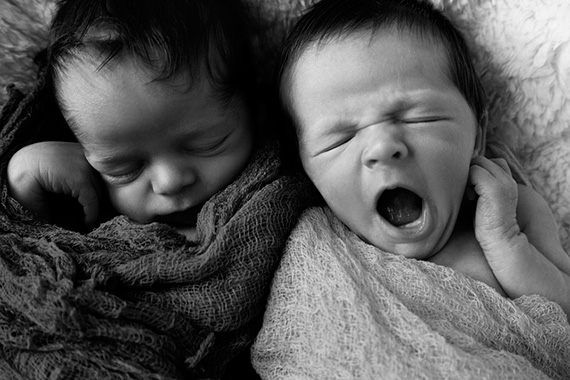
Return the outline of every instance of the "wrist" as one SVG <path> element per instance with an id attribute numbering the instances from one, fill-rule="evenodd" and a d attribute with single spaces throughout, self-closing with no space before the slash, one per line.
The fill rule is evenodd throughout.
<path id="1" fill-rule="evenodd" d="M 516 221 L 514 223 L 504 224 L 502 226 L 491 229 L 476 229 L 476 237 L 484 253 L 485 252 L 500 249 L 502 250 L 507 249 L 516 249 L 529 243 L 525 235 L 521 233 L 520 227 Z"/>

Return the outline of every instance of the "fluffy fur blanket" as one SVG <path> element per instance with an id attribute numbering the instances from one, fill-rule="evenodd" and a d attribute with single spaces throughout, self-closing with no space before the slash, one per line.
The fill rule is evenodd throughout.
<path id="1" fill-rule="evenodd" d="M 566 379 L 570 378 L 570 326 L 563 311 L 558 305 L 538 296 L 525 296 L 512 301 L 503 297 L 490 287 L 445 267 L 384 252 L 363 242 L 343 225 L 327 208 L 312 208 L 305 212 L 291 236 L 274 280 L 263 326 L 252 349 L 252 362 L 263 379 L 482 379 L 511 379 L 515 380 Z"/>
<path id="2" fill-rule="evenodd" d="M 502 141 L 512 149 L 528 175 L 533 186 L 548 201 L 559 225 L 559 234 L 566 252 L 570 252 L 570 30 L 570 7 L 567 0 L 506 1 L 500 0 L 431 0 L 451 18 L 467 39 L 489 97 L 489 138 Z"/>

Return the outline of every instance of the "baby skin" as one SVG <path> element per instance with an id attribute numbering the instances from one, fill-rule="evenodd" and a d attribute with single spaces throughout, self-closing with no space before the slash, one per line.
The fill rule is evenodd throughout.
<path id="1" fill-rule="evenodd" d="M 157 222 L 169 224 L 190 240 L 196 240 L 196 216 L 202 206 L 210 197 L 233 181 L 246 165 L 253 149 L 254 139 L 250 113 L 243 96 L 237 95 L 229 101 L 219 100 L 211 83 L 205 77 L 188 88 L 188 78 L 180 75 L 167 81 L 153 81 L 153 73 L 132 58 L 125 58 L 121 62 L 98 69 L 100 62 L 94 59 L 79 60 L 67 69 L 65 80 L 60 83 L 60 97 L 66 106 L 65 116 L 78 137 L 79 143 L 48 141 L 29 145 L 16 152 L 8 164 L 8 184 L 10 194 L 29 210 L 50 222 L 48 196 L 53 193 L 66 195 L 76 199 L 83 208 L 85 226 L 92 229 L 100 220 L 105 200 L 111 205 L 115 213 L 125 215 L 135 222 L 143 224 Z"/>
<path id="2" fill-rule="evenodd" d="M 390 28 L 374 32 L 361 30 L 310 44 L 289 66 L 282 78 L 281 95 L 297 129 L 300 156 L 303 167 L 331 209 L 343 223 L 365 241 L 383 250 L 414 259 L 427 260 L 449 267 L 490 285 L 503 295 L 514 299 L 523 295 L 538 294 L 558 303 L 570 315 L 570 259 L 561 246 L 554 219 L 544 199 L 531 188 L 517 184 L 513 179 L 507 163 L 502 159 L 492 160 L 484 157 L 485 126 L 478 123 L 468 102 L 451 79 L 447 52 L 439 42 Z"/>

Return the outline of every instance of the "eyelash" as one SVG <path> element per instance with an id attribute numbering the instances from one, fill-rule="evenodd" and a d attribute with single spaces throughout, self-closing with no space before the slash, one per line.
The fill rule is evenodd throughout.
<path id="1" fill-rule="evenodd" d="M 140 173 L 142 170 L 142 165 L 139 165 L 137 168 L 127 173 L 115 174 L 105 174 L 103 175 L 111 180 L 109 181 L 120 183 L 125 182 L 129 182 L 136 178 Z"/>
<path id="2" fill-rule="evenodd" d="M 444 120 L 443 118 L 439 117 L 434 117 L 430 118 L 427 118 L 411 119 L 406 120 L 406 119 L 400 121 L 406 124 L 418 124 L 435 122 Z"/>
<path id="3" fill-rule="evenodd" d="M 101 173 L 108 178 L 110 182 L 117 183 L 129 182 L 135 179 L 140 173 L 142 170 L 143 166 L 142 164 L 137 166 L 137 168 L 127 173 L 115 174 Z M 206 156 L 214 152 L 223 145 L 226 140 L 228 139 L 229 135 L 228 135 L 211 145 L 205 148 L 197 148 L 185 149 L 186 152 L 193 155 L 202 155 Z"/>
<path id="4" fill-rule="evenodd" d="M 428 118 L 409 119 L 401 118 L 394 118 L 394 121 L 400 123 L 411 125 L 418 124 L 424 124 L 446 120 L 442 117 L 430 117 Z M 354 138 L 354 133 L 348 136 L 331 145 L 322 152 L 330 151 L 339 147 L 345 144 Z"/>
<path id="5" fill-rule="evenodd" d="M 195 148 L 185 149 L 186 152 L 190 154 L 197 155 L 206 155 L 211 154 L 217 150 L 219 148 L 225 143 L 229 136 L 230 135 L 228 135 L 213 144 L 212 145 L 205 148 Z"/>
<path id="6" fill-rule="evenodd" d="M 335 149 L 349 142 L 354 136 L 354 134 L 352 134 L 332 144 L 327 148 L 322 151 L 322 153 L 330 151 Z"/>

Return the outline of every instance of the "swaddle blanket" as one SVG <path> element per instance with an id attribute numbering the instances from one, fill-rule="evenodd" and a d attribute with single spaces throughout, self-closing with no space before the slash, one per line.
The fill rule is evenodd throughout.
<path id="1" fill-rule="evenodd" d="M 264 379 L 493 379 L 570 379 L 570 327 L 562 310 L 558 305 L 538 296 L 526 296 L 513 300 L 506 299 L 484 283 L 471 279 L 445 267 L 384 252 L 363 242 L 340 222 L 328 208 L 310 208 L 302 215 L 287 244 L 286 251 L 275 276 L 263 326 L 252 349 L 252 363 Z"/>
<path id="2" fill-rule="evenodd" d="M 7 154 L 24 140 L 47 134 L 43 124 L 50 122 L 45 91 L 41 85 L 27 97 L 16 91 L 3 110 L 0 143 L 0 160 L 2 164 L 0 218 L 0 373 L 4 379 L 169 379 L 214 378 L 220 376 L 227 362 L 250 345 L 259 327 L 271 278 L 280 257 L 285 241 L 307 199 L 308 189 L 302 178 L 283 173 L 276 143 L 261 144 L 245 171 L 229 186 L 208 200 L 197 217 L 198 242 L 190 242 L 166 224 L 137 225 L 123 216 L 112 219 L 88 234 L 82 234 L 37 221 L 7 194 L 5 180 Z"/>

